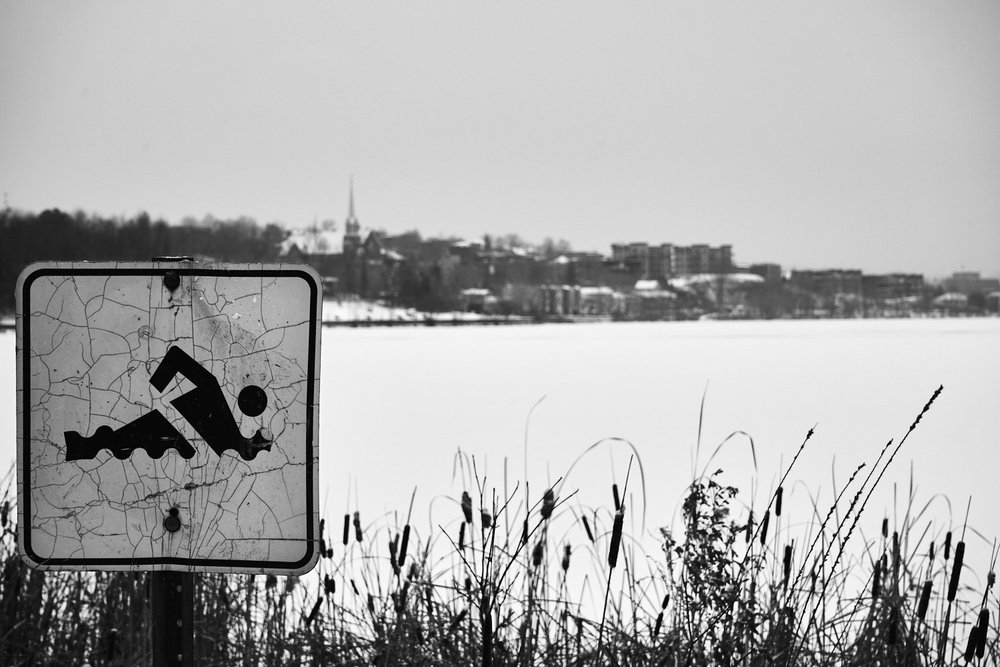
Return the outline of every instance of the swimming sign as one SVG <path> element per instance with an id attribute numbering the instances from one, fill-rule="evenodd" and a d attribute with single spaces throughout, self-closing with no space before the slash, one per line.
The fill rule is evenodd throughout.
<path id="1" fill-rule="evenodd" d="M 17 290 L 19 548 L 30 564 L 40 568 L 130 570 L 157 569 L 293 574 L 308 571 L 318 558 L 317 463 L 319 338 L 321 296 L 317 274 L 299 265 L 230 265 L 173 261 L 145 263 L 56 263 L 32 265 L 21 274 Z"/>

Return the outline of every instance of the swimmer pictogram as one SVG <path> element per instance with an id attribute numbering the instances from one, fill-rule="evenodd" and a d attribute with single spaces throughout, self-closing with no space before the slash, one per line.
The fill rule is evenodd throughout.
<path id="1" fill-rule="evenodd" d="M 195 388 L 172 400 L 171 404 L 220 457 L 226 450 L 233 449 L 245 460 L 253 460 L 261 450 L 270 451 L 272 442 L 263 436 L 259 428 L 249 439 L 243 436 L 230 409 L 217 379 L 206 369 L 180 348 L 172 345 L 150 378 L 150 384 L 162 393 L 175 376 L 180 375 L 194 384 Z M 188 441 L 158 410 L 154 409 L 117 429 L 104 425 L 97 428 L 93 435 L 86 437 L 75 431 L 65 431 L 66 461 L 93 459 L 101 449 L 108 449 L 117 459 L 126 460 L 136 449 L 144 449 L 151 458 L 161 458 L 167 449 L 175 448 L 184 459 L 191 459 L 196 451 Z M 250 384 L 240 392 L 237 403 L 240 411 L 249 416 L 259 416 L 267 406 L 267 396 L 261 388 Z"/>

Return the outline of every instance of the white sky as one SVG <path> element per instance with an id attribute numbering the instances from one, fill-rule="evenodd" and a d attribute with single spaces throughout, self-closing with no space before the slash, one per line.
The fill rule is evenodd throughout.
<path id="1" fill-rule="evenodd" d="M 407 0 L 403 2 L 61 2 L 0 0 L 0 187 L 14 208 L 37 211 L 50 207 L 126 216 L 144 210 L 172 221 L 209 214 L 304 226 L 316 218 L 344 222 L 350 176 L 354 177 L 358 217 L 365 226 L 467 236 L 515 231 L 530 240 L 565 237 L 577 248 L 608 252 L 612 241 L 733 243 L 737 262 L 776 261 L 787 267 L 919 271 L 935 277 L 962 268 L 1000 275 L 1000 2 L 495 2 Z"/>

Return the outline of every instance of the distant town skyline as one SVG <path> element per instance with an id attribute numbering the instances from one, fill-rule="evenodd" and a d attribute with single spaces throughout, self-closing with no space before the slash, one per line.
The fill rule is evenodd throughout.
<path id="1" fill-rule="evenodd" d="M 271 2 L 172 3 L 162 6 L 115 1 L 70 5 L 6 1 L 0 7 L 0 188 L 10 207 L 31 211 L 54 208 L 128 217 L 142 211 L 175 223 L 186 217 L 251 218 L 299 229 L 324 218 L 344 224 L 353 176 L 358 219 L 367 227 L 468 238 L 515 233 L 536 244 L 547 237 L 567 239 L 575 249 L 607 253 L 616 242 L 732 244 L 736 263 L 776 262 L 786 268 L 850 267 L 873 273 L 920 272 L 932 279 L 965 269 L 1000 276 L 1000 40 L 1000 5 L 994 2 L 772 5 L 661 3 L 625 7 L 601 2 L 503 3 L 306 3 L 293 9 Z"/>

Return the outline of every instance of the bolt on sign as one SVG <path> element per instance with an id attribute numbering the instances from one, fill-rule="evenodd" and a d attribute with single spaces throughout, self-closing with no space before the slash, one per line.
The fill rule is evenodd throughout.
<path id="1" fill-rule="evenodd" d="M 321 297 L 318 275 L 310 268 L 297 265 L 196 264 L 187 260 L 145 263 L 42 263 L 28 266 L 17 282 L 17 432 L 19 549 L 30 565 L 45 569 L 108 570 L 160 570 L 300 574 L 312 569 L 318 558 L 318 421 Z"/>

